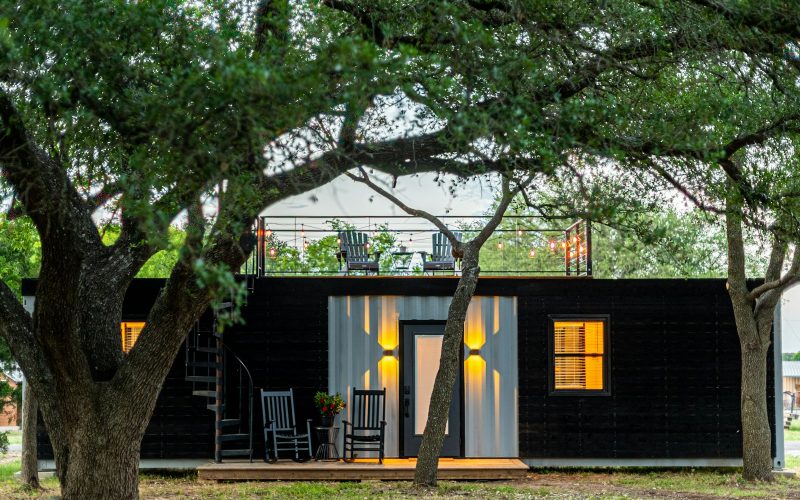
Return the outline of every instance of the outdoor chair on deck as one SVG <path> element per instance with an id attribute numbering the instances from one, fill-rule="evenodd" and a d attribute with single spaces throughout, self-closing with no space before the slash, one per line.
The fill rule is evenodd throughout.
<path id="1" fill-rule="evenodd" d="M 296 427 L 293 397 L 293 391 L 264 391 L 262 388 L 261 393 L 262 410 L 264 429 L 265 451 L 265 461 L 270 462 L 277 461 L 279 451 L 294 451 L 294 461 L 299 462 L 308 460 L 311 456 L 311 419 L 306 421 L 307 433 L 299 434 Z M 308 456 L 301 461 L 299 451 L 306 451 Z M 270 458 L 270 448 L 274 452 L 274 457 Z"/>
<path id="2" fill-rule="evenodd" d="M 380 252 L 372 252 L 372 258 L 369 251 L 368 234 L 354 231 L 340 231 L 338 235 L 340 243 L 340 250 L 338 256 L 341 265 L 341 259 L 344 257 L 347 275 L 351 271 L 363 271 L 366 273 L 373 272 L 379 275 L 379 266 Z"/>
<path id="3" fill-rule="evenodd" d="M 429 255 L 425 252 L 422 253 L 423 263 L 423 272 L 448 271 L 455 271 L 456 267 L 456 260 L 452 252 L 452 245 L 450 241 L 444 233 L 439 232 L 434 234 L 432 240 L 432 251 Z M 461 232 L 457 231 L 452 231 L 458 240 L 461 240 Z"/>
<path id="4" fill-rule="evenodd" d="M 378 451 L 380 464 L 384 457 L 385 429 L 386 425 L 385 416 L 385 403 L 386 389 L 378 390 L 358 390 L 354 387 L 352 392 L 351 413 L 352 423 L 343 419 L 344 435 L 343 457 L 347 460 L 347 452 L 350 452 L 349 461 L 355 460 L 355 451 Z"/>

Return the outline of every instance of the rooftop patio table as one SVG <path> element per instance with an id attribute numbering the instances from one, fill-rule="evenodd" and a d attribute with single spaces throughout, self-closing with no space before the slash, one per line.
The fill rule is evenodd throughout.
<path id="1" fill-rule="evenodd" d="M 394 251 L 390 254 L 395 258 L 393 262 L 392 271 L 402 273 L 406 273 L 410 272 L 411 264 L 413 260 L 414 256 L 417 252 L 411 251 Z"/>

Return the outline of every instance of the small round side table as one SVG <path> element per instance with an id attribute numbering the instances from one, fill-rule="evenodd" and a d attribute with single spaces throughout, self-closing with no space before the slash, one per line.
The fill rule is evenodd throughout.
<path id="1" fill-rule="evenodd" d="M 317 435 L 317 439 L 319 443 L 315 456 L 315 461 L 339 461 L 339 455 L 336 443 L 340 427 L 336 426 L 327 427 L 317 426 L 314 429 Z"/>

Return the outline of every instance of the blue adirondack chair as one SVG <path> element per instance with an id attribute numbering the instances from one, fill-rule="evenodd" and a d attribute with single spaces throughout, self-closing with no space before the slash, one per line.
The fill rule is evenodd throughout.
<path id="1" fill-rule="evenodd" d="M 432 240 L 432 251 L 429 255 L 427 252 L 422 252 L 423 264 L 423 272 L 448 271 L 455 271 L 456 260 L 452 252 L 452 245 L 450 241 L 444 233 L 439 232 L 434 234 Z M 460 242 L 462 236 L 461 231 L 452 231 L 456 237 Z"/>
<path id="2" fill-rule="evenodd" d="M 370 252 L 367 234 L 355 231 L 340 231 L 338 234 L 340 245 L 340 250 L 338 256 L 340 260 L 344 259 L 345 263 L 345 268 L 347 275 L 352 271 L 364 271 L 366 275 L 371 272 L 379 275 L 379 266 L 380 252 Z"/>

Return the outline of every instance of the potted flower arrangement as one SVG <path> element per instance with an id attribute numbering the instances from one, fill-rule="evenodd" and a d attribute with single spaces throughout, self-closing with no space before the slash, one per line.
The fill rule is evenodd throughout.
<path id="1" fill-rule="evenodd" d="M 324 427 L 331 427 L 336 416 L 347 406 L 339 393 L 333 395 L 320 391 L 315 394 L 314 399 L 315 404 L 321 415 L 321 425 Z"/>

